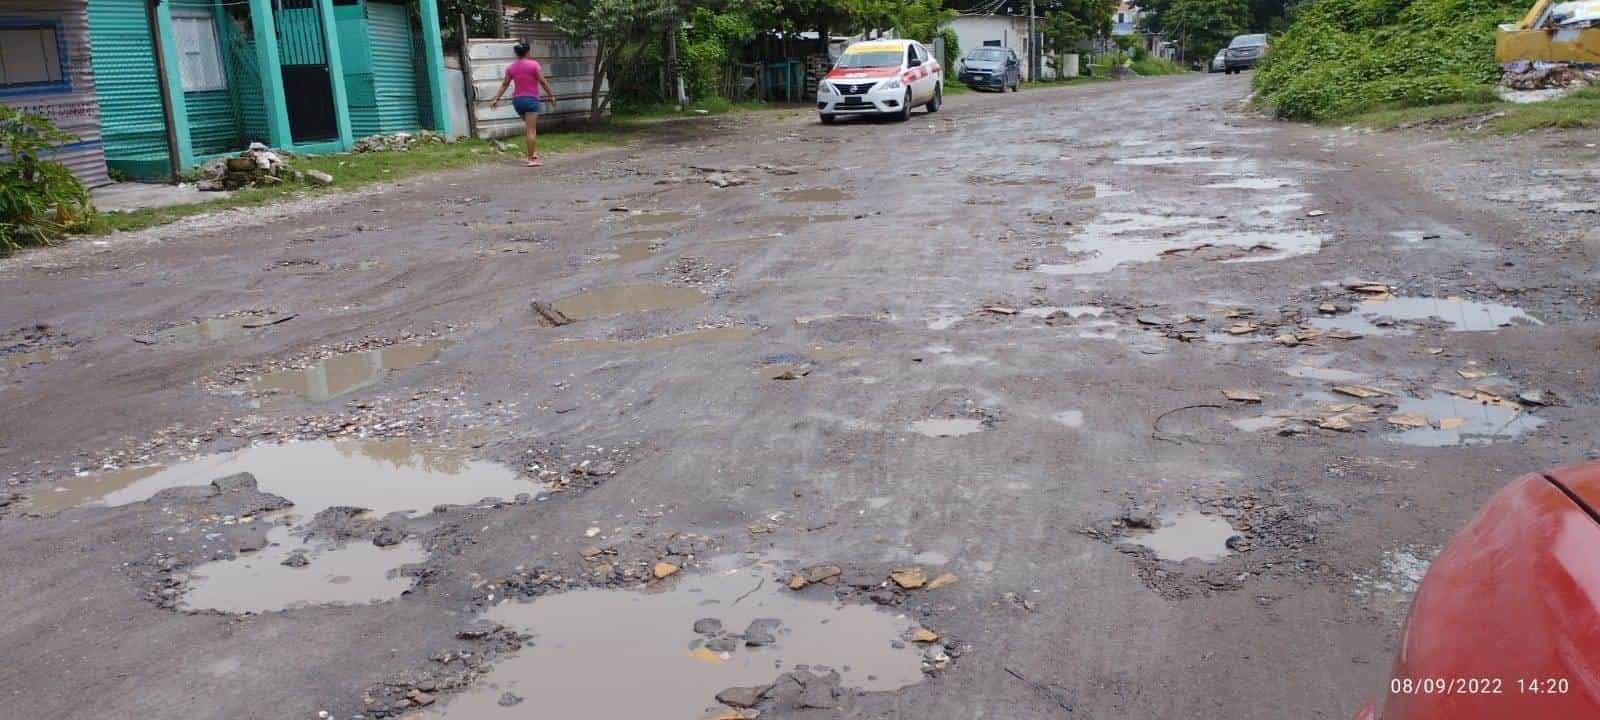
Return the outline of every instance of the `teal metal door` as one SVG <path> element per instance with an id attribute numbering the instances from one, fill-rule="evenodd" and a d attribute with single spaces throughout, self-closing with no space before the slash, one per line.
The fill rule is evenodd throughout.
<path id="1" fill-rule="evenodd" d="M 370 29 L 371 70 L 376 121 L 374 132 L 411 132 L 420 128 L 419 105 L 416 77 L 416 60 L 413 42 L 413 29 L 408 6 L 390 3 L 368 2 L 367 13 Z"/>

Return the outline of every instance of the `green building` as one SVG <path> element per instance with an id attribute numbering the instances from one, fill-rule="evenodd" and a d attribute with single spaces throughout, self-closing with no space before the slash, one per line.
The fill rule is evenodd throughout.
<path id="1" fill-rule="evenodd" d="M 106 163 L 112 169 L 138 179 L 163 179 L 215 157 L 237 153 L 256 142 L 302 154 L 346 151 L 358 137 L 428 128 L 448 133 L 449 117 L 437 1 L 381 2 L 374 0 L 88 0 L 88 21 L 94 77 Z"/>

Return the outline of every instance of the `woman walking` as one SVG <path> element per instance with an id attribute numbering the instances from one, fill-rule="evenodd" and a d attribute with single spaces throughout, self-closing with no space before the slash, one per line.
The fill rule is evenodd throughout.
<path id="1" fill-rule="evenodd" d="M 523 120 L 527 167 L 539 167 L 541 162 L 536 150 L 537 118 L 541 108 L 541 88 L 545 96 L 554 102 L 554 93 L 538 62 L 528 57 L 530 47 L 524 42 L 518 42 L 513 48 L 518 59 L 514 61 L 506 68 L 503 81 L 491 104 L 491 109 L 497 109 L 501 98 L 509 87 L 515 85 L 512 100 L 513 108 Z"/>

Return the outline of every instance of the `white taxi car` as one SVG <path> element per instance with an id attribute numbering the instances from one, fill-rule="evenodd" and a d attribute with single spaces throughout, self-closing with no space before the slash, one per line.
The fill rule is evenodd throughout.
<path id="1" fill-rule="evenodd" d="M 843 115 L 887 114 L 908 120 L 913 107 L 926 106 L 930 113 L 937 112 L 942 102 L 943 68 L 926 46 L 913 40 L 897 39 L 858 42 L 846 48 L 835 66 L 819 85 L 817 105 L 821 121 L 827 125 Z"/>

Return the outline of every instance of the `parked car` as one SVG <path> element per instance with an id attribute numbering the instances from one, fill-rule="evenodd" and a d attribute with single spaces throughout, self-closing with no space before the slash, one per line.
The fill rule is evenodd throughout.
<path id="1" fill-rule="evenodd" d="M 1356 715 L 1356 720 L 1483 720 L 1506 718 L 1600 718 L 1600 699 L 1595 683 L 1600 674 L 1600 484 L 1600 461 L 1581 465 L 1527 475 L 1502 488 L 1464 529 L 1458 532 L 1432 562 L 1413 599 L 1387 686 Z"/>
<path id="2" fill-rule="evenodd" d="M 1226 68 L 1226 47 L 1218 51 L 1212 59 L 1208 67 L 1208 72 L 1211 73 L 1223 72 Z"/>
<path id="3" fill-rule="evenodd" d="M 1225 56 L 1224 71 L 1229 74 L 1237 73 L 1252 68 L 1265 57 L 1269 49 L 1269 39 L 1267 34 L 1237 35 L 1224 50 Z"/>
<path id="4" fill-rule="evenodd" d="M 825 124 L 834 122 L 840 115 L 893 115 L 902 120 L 909 119 L 912 108 L 925 105 L 930 113 L 938 112 L 942 102 L 943 69 L 927 47 L 913 40 L 897 39 L 860 42 L 846 48 L 833 68 L 819 85 L 817 103 L 820 119 Z"/>
<path id="5" fill-rule="evenodd" d="M 973 89 L 991 89 L 1003 92 L 1008 88 L 1014 91 L 1020 90 L 1020 60 L 1014 51 L 1007 48 L 997 47 L 982 47 L 971 50 L 960 62 L 958 77 L 962 83 Z"/>

